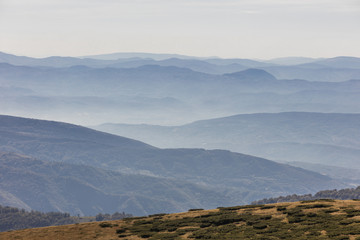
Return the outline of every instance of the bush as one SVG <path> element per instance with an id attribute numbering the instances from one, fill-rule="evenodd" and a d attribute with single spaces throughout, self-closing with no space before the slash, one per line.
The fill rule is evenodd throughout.
<path id="1" fill-rule="evenodd" d="M 117 229 L 116 232 L 118 234 L 120 234 L 126 232 L 126 229 Z"/>
<path id="2" fill-rule="evenodd" d="M 107 222 L 103 222 L 99 224 L 100 227 L 105 228 L 111 227 L 114 226 L 110 223 Z"/>

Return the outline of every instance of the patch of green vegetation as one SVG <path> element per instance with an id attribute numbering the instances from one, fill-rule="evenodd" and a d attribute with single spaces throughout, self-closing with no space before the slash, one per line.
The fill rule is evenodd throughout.
<path id="1" fill-rule="evenodd" d="M 110 223 L 106 222 L 102 222 L 98 225 L 102 228 L 106 228 L 110 227 L 110 228 L 114 226 Z"/>
<path id="2" fill-rule="evenodd" d="M 277 209 L 277 211 L 285 211 L 287 208 L 284 206 L 278 206 Z"/>
<path id="3" fill-rule="evenodd" d="M 266 206 L 262 206 L 259 208 L 263 210 L 264 209 L 271 209 L 276 207 L 273 205 L 264 205 Z"/>
<path id="4" fill-rule="evenodd" d="M 360 220 L 353 219 L 349 218 L 350 215 L 356 216 L 360 215 L 360 211 L 351 207 L 340 210 L 335 208 L 335 206 L 329 202 L 325 204 L 323 200 L 312 204 L 301 204 L 294 207 L 278 206 L 271 205 L 265 206 L 253 205 L 230 207 L 222 207 L 216 212 L 209 212 L 205 214 L 194 217 L 183 217 L 167 219 L 162 218 L 142 219 L 137 219 L 128 229 L 129 232 L 143 238 L 147 238 L 155 240 L 160 239 L 181 239 L 181 236 L 188 233 L 188 238 L 193 239 L 301 239 L 308 239 L 312 240 L 319 239 L 349 239 L 349 236 L 355 236 L 360 235 Z M 271 209 L 276 207 L 277 217 L 266 214 L 261 214 L 262 210 Z M 316 212 L 309 212 L 308 209 L 316 209 Z M 340 211 L 340 214 L 332 215 L 331 213 Z M 241 209 L 247 210 L 240 213 L 236 211 Z M 283 219 L 287 219 L 288 223 L 284 222 Z M 322 234 L 324 230 L 326 234 Z"/>
<path id="5" fill-rule="evenodd" d="M 300 201 L 301 203 L 305 203 L 320 202 L 334 202 L 337 200 L 331 199 L 316 199 L 314 200 L 308 200 Z"/>
<path id="6" fill-rule="evenodd" d="M 332 206 L 333 205 L 319 203 L 317 204 L 302 205 L 298 205 L 296 208 L 306 209 L 319 208 L 327 208 Z"/>
<path id="7" fill-rule="evenodd" d="M 126 229 L 122 228 L 123 229 L 117 229 L 116 232 L 117 234 L 121 234 L 126 232 Z"/>
<path id="8" fill-rule="evenodd" d="M 257 205 L 253 204 L 255 205 L 245 205 L 241 206 L 227 207 L 218 207 L 219 210 L 226 211 L 231 211 L 245 209 L 251 209 L 263 207 L 265 205 Z"/>
<path id="9" fill-rule="evenodd" d="M 154 214 L 148 216 L 150 217 L 161 217 L 167 215 L 166 213 L 157 213 L 159 214 Z"/>
<path id="10" fill-rule="evenodd" d="M 191 211 L 200 211 L 205 209 L 199 208 L 193 208 L 195 209 L 191 209 L 187 210 L 190 212 Z"/>

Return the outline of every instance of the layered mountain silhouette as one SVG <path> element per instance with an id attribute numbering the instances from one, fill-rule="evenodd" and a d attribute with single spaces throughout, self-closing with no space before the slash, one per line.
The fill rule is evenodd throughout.
<path id="1" fill-rule="evenodd" d="M 360 78 L 355 75 L 344 78 L 345 82 L 323 82 L 322 77 L 315 82 L 298 79 L 284 80 L 279 80 L 271 69 L 280 67 L 289 68 L 289 66 L 270 66 L 253 68 L 243 65 L 239 70 L 233 69 L 231 73 L 222 74 L 212 74 L 188 68 L 192 66 L 206 66 L 210 69 L 217 68 L 207 64 L 215 64 L 196 59 L 170 59 L 159 61 L 148 59 L 145 65 L 137 64 L 130 68 L 121 68 L 112 64 L 107 64 L 95 67 L 90 64 L 86 65 L 74 65 L 86 60 L 75 58 L 74 63 L 71 59 L 67 67 L 41 66 L 15 66 L 15 60 L 7 59 L 9 63 L 0 63 L 0 92 L 9 92 L 1 96 L 0 106 L 3 114 L 24 116 L 58 120 L 86 125 L 93 125 L 105 122 L 122 122 L 178 124 L 204 119 L 233 115 L 242 113 L 298 111 L 317 112 L 360 112 L 359 100 Z M 343 71 L 348 72 L 359 71 L 353 67 L 348 69 L 332 68 L 325 72 L 330 76 L 335 75 L 333 71 Z M 254 65 L 252 61 L 231 60 L 235 64 L 243 64 Z M 34 62 L 39 61 L 52 62 L 44 59 L 29 59 Z M 319 69 L 303 67 L 312 71 L 318 71 Z M 211 62 L 222 61 L 213 58 Z M 219 68 L 225 66 L 217 63 Z M 23 89 L 15 92 L 14 89 Z M 11 56 L 16 59 L 21 57 Z M 353 63 L 357 64 L 354 58 Z"/>
<path id="2" fill-rule="evenodd" d="M 9 54 L 0 51 L 0 62 L 21 66 L 63 67 L 67 67 L 79 65 L 100 68 L 104 67 L 131 68 L 147 65 L 172 66 L 189 68 L 196 71 L 213 74 L 222 74 L 235 72 L 251 68 L 259 68 L 269 72 L 279 79 L 303 79 L 313 81 L 328 81 L 335 82 L 344 81 L 352 79 L 360 79 L 360 62 L 359 58 L 351 57 L 339 57 L 324 59 L 292 58 L 288 58 L 276 59 L 268 61 L 258 61 L 246 59 L 201 58 L 172 54 L 125 53 L 118 53 L 84 57 L 79 58 L 73 57 L 60 57 L 34 58 Z"/>
<path id="3" fill-rule="evenodd" d="M 345 187 L 359 180 L 350 176 L 340 177 L 350 167 L 355 175 L 359 167 L 358 114 L 360 110 L 360 73 L 359 58 L 339 57 L 328 59 L 289 58 L 266 61 L 243 59 L 200 58 L 177 55 L 134 53 L 117 53 L 103 56 L 33 58 L 0 53 L 0 110 L 0 145 L 2 169 L 0 185 L 0 204 L 11 203 L 19 207 L 46 211 L 59 210 L 84 215 L 105 212 L 124 211 L 138 215 L 160 212 L 184 211 L 190 208 L 212 208 L 221 205 L 240 205 L 258 199 L 290 194 L 308 194 L 319 190 Z M 79 125 L 95 126 L 106 122 L 142 124 L 138 125 L 100 125 L 98 129 L 118 134 L 122 137 L 85 128 Z M 284 162 L 321 172 L 328 176 L 268 160 L 268 159 Z M 83 204 L 84 196 L 94 196 L 87 204 Z M 36 119 L 53 119 L 57 121 L 45 121 Z M 328 171 L 319 171 L 323 165 Z M 81 124 L 72 125 L 63 122 Z"/>
<path id="4" fill-rule="evenodd" d="M 322 164 L 348 168 L 348 167 L 360 169 L 358 158 L 360 151 L 360 136 L 356 133 L 360 127 L 360 114 L 319 113 L 303 112 L 286 112 L 284 113 L 271 113 L 243 114 L 222 118 L 199 121 L 187 125 L 169 127 L 163 126 L 117 124 L 105 124 L 95 127 L 96 129 L 141 140 L 160 147 L 201 147 L 209 149 L 226 149 L 238 152 L 242 152 L 279 161 L 295 161 Z"/>
<path id="5" fill-rule="evenodd" d="M 317 173 L 251 156 L 222 150 L 184 149 L 159 149 L 137 141 L 93 130 L 79 126 L 64 123 L 6 116 L 0 116 L 1 151 L 18 153 L 18 155 L 2 153 L 3 178 L 1 188 L 3 201 L 8 202 L 12 199 L 16 199 L 16 206 L 46 211 L 59 210 L 89 214 L 102 210 L 109 211 L 106 205 L 113 207 L 118 206 L 115 210 L 137 214 L 152 213 L 162 211 L 182 211 L 189 207 L 198 207 L 207 208 L 220 204 L 244 203 L 265 197 L 295 193 L 307 193 L 336 186 L 341 187 L 345 185 Z M 93 195 L 97 196 L 87 204 L 81 205 L 84 199 Z M 32 157 L 20 156 L 19 154 Z"/>

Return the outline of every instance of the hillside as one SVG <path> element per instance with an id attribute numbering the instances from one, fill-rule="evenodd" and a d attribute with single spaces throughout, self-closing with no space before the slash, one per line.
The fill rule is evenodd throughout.
<path id="1" fill-rule="evenodd" d="M 4 207 L 0 205 L 0 232 L 21 229 L 42 227 L 56 225 L 64 225 L 73 224 L 77 222 L 76 217 L 72 217 L 67 213 L 54 212 L 44 213 L 36 211 L 31 211 L 31 212 L 16 208 L 10 207 Z"/>
<path id="2" fill-rule="evenodd" d="M 286 196 L 281 196 L 276 198 L 272 198 L 264 199 L 252 202 L 252 204 L 267 204 L 271 203 L 288 202 L 302 201 L 307 200 L 328 199 L 336 199 L 341 200 L 356 199 L 360 199 L 360 187 L 356 187 L 358 188 L 343 189 L 337 190 L 338 189 L 320 191 L 316 193 L 313 196 L 312 194 L 298 195 L 295 194 Z"/>
<path id="3" fill-rule="evenodd" d="M 123 173 L 106 170 L 83 165 L 76 165 L 63 162 L 51 162 L 43 161 L 17 154 L 0 152 L 0 204 L 31 210 L 36 210 L 44 212 L 54 211 L 67 212 L 72 215 L 91 216 L 101 213 L 125 212 L 137 215 L 143 215 L 166 211 L 171 212 L 183 211 L 190 208 L 213 206 L 223 203 L 228 205 L 235 202 L 226 200 L 224 194 L 209 188 L 185 181 L 137 174 Z"/>
<path id="4" fill-rule="evenodd" d="M 100 213 L 95 216 L 88 216 L 84 217 L 76 216 L 72 216 L 68 213 L 54 212 L 45 212 L 47 213 L 32 210 L 27 212 L 25 209 L 21 209 L 7 206 L 0 206 L 0 232 L 30 228 L 36 228 L 40 227 L 53 226 L 73 224 L 83 222 L 101 221 L 110 220 L 117 220 L 122 219 L 128 217 L 134 217 L 130 214 L 116 212 L 112 214 L 102 214 Z"/>
<path id="5" fill-rule="evenodd" d="M 168 211 L 182 211 L 187 208 L 213 208 L 220 204 L 229 206 L 239 204 L 245 204 L 258 199 L 296 193 L 300 194 L 311 193 L 322 189 L 343 188 L 349 186 L 317 173 L 256 157 L 222 150 L 186 149 L 161 149 L 133 140 L 93 130 L 79 126 L 64 123 L 4 116 L 0 116 L 0 150 L 27 155 L 37 159 L 19 157 L 19 165 L 14 165 L 16 161 L 2 158 L 5 179 L 0 182 L 3 187 L 3 201 L 18 203 L 15 206 L 24 208 L 28 206 L 32 209 L 45 211 L 60 210 L 73 213 L 95 214 L 101 211 L 109 212 L 122 211 L 136 215 Z M 91 201 L 86 201 L 87 196 L 93 196 Z M 14 171 L 5 170 L 5 166 Z M 117 174 L 107 171 L 117 171 Z M 81 190 L 87 194 L 81 195 Z"/>
<path id="6" fill-rule="evenodd" d="M 46 239 L 121 239 L 349 239 L 354 240 L 360 238 L 360 202 L 351 200 L 344 201 L 326 200 L 266 205 L 253 205 L 222 208 L 211 210 L 194 210 L 182 213 L 172 214 L 158 214 L 147 217 L 133 218 L 117 221 L 110 221 L 98 223 L 86 223 L 73 225 L 32 229 L 0 233 L 0 237 L 8 240 L 19 239 L 37 240 Z"/>
<path id="7" fill-rule="evenodd" d="M 105 124 L 95 127 L 96 129 L 144 141 L 158 147 L 202 147 L 208 149 L 225 149 L 249 154 L 275 160 L 288 162 L 297 161 L 344 167 L 360 168 L 358 157 L 360 153 L 360 136 L 358 132 L 360 125 L 360 114 L 321 113 L 307 112 L 285 112 L 281 113 L 269 113 L 243 114 L 220 118 L 197 121 L 186 125 L 167 127 L 163 126 L 141 125 L 111 124 Z"/>

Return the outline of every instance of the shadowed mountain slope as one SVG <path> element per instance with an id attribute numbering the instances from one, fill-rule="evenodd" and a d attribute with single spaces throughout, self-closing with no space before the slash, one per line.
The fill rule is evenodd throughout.
<path id="1" fill-rule="evenodd" d="M 134 174 L 126 174 L 83 165 L 76 165 L 67 163 L 42 161 L 19 154 L 0 152 L 0 180 L 0 199 L 1 205 L 13 206 L 29 210 L 33 209 L 41 211 L 58 211 L 90 216 L 99 213 L 112 213 L 116 211 L 123 211 L 139 215 L 161 212 L 169 212 L 184 211 L 190 208 L 208 207 L 223 203 L 227 205 L 232 201 L 227 201 L 224 195 L 211 189 L 185 181 Z"/>
<path id="2" fill-rule="evenodd" d="M 298 168 L 247 155 L 221 150 L 215 150 L 209 151 L 201 149 L 158 149 L 140 142 L 104 133 L 78 126 L 63 123 L 19 118 L 7 116 L 0 116 L 0 122 L 1 150 L 21 153 L 38 158 L 40 160 L 48 160 L 76 164 L 82 164 L 106 169 L 119 171 L 123 173 L 137 173 L 146 174 L 151 176 L 168 177 L 183 181 L 184 180 L 202 184 L 222 192 L 232 201 L 239 202 L 246 202 L 264 197 L 292 193 L 306 193 L 326 188 L 344 186 L 344 185 L 329 178 L 319 174 Z"/>
<path id="3" fill-rule="evenodd" d="M 232 151 L 241 152 L 276 160 L 287 161 L 297 161 L 319 163 L 336 166 L 360 168 L 358 158 L 360 151 L 360 137 L 358 133 L 360 126 L 360 114 L 317 113 L 303 112 L 286 112 L 284 113 L 273 113 L 243 114 L 222 118 L 199 121 L 182 126 L 166 127 L 146 125 L 106 124 L 96 127 L 96 129 L 141 140 L 160 147 L 187 147 L 192 146 L 210 149 L 227 149 Z"/>

